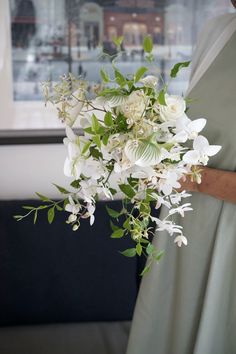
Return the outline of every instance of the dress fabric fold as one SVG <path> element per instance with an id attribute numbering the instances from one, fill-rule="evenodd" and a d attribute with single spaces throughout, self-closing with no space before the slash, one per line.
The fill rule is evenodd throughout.
<path id="1" fill-rule="evenodd" d="M 129 341 L 127 354 L 236 354 L 236 222 L 236 204 L 228 203 L 200 193 L 193 193 L 191 200 L 193 211 L 186 213 L 185 217 L 177 216 L 176 223 L 183 226 L 184 234 L 188 237 L 189 243 L 187 247 L 178 248 L 173 242 L 173 238 L 164 232 L 159 232 L 154 239 L 155 246 L 166 251 L 159 264 L 153 266 L 150 272 L 143 278 L 135 309 Z M 188 93 L 188 96 L 194 99 L 188 112 L 188 116 L 193 119 L 204 117 L 208 120 L 203 134 L 208 138 L 210 144 L 221 145 L 222 149 L 216 156 L 210 159 L 209 167 L 232 171 L 236 171 L 236 14 L 230 14 L 211 21 L 201 36 L 194 57 L 192 68 L 194 74 L 208 51 L 217 39 L 222 31 L 231 23 L 231 33 L 225 42 L 221 44 L 221 49 L 210 65 Z M 232 32 L 232 20 L 235 24 L 235 30 Z M 164 206 L 160 218 L 165 216 Z"/>

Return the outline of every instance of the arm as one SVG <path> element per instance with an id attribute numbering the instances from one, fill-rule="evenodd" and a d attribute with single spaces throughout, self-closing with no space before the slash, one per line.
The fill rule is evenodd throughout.
<path id="1" fill-rule="evenodd" d="M 206 167 L 202 167 L 202 173 L 201 171 L 202 180 L 201 184 L 197 184 L 196 182 L 192 182 L 188 176 L 185 180 L 181 180 L 181 190 L 184 190 L 192 192 L 198 192 L 206 194 L 216 198 L 222 200 L 232 203 L 236 203 L 236 172 L 233 172 L 216 169 Z"/>

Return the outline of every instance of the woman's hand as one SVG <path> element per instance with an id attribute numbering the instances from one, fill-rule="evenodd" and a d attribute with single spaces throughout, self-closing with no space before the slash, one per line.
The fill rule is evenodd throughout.
<path id="1" fill-rule="evenodd" d="M 216 198 L 222 200 L 233 203 L 236 203 L 236 172 L 227 171 L 205 167 L 201 167 L 201 183 L 194 182 L 191 180 L 191 176 L 187 176 L 180 180 L 181 186 L 180 191 L 185 190 L 191 192 L 198 192 L 206 194 Z"/>
<path id="2" fill-rule="evenodd" d="M 181 192 L 185 190 L 185 191 L 190 192 L 197 192 L 199 184 L 196 182 L 192 181 L 192 179 L 190 175 L 186 175 L 186 176 L 179 180 L 179 182 L 181 185 L 181 186 L 178 190 L 178 192 Z"/>

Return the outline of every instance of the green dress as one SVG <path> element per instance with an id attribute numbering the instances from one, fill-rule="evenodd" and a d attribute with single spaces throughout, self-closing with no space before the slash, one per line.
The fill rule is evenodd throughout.
<path id="1" fill-rule="evenodd" d="M 200 193 L 193 193 L 191 200 L 194 211 L 186 213 L 184 218 L 176 217 L 176 223 L 182 225 L 189 242 L 187 247 L 178 248 L 173 243 L 173 238 L 163 232 L 158 233 L 153 241 L 157 249 L 165 249 L 166 253 L 158 265 L 153 266 L 152 270 L 143 278 L 137 301 L 128 345 L 127 354 L 236 354 L 236 204 L 228 203 Z M 235 30 L 224 44 L 218 54 L 191 90 L 189 95 L 196 100 L 188 114 L 192 118 L 207 117 L 207 125 L 203 132 L 211 144 L 222 145 L 222 150 L 214 157 L 210 159 L 210 166 L 221 169 L 236 171 L 236 24 Z M 199 43 L 196 55 L 200 64 L 203 54 L 209 49 L 201 43 L 214 32 L 214 38 L 221 34 L 222 26 L 236 18 L 235 14 L 213 22 Z M 163 208 L 161 213 L 163 218 L 165 212 Z"/>

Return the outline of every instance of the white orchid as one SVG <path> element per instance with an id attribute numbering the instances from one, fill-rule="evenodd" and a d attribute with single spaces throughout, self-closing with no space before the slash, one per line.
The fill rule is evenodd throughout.
<path id="1" fill-rule="evenodd" d="M 77 215 L 81 209 L 81 205 L 80 202 L 75 203 L 72 196 L 70 194 L 68 198 L 69 203 L 66 204 L 65 209 L 68 213 L 69 212 L 74 215 Z"/>
<path id="2" fill-rule="evenodd" d="M 177 213 L 181 215 L 183 218 L 184 216 L 184 214 L 187 210 L 188 211 L 194 210 L 190 207 L 191 203 L 186 203 L 184 204 L 179 206 L 175 208 L 170 209 L 169 214 L 169 215 L 173 215 Z"/>
<path id="3" fill-rule="evenodd" d="M 217 145 L 209 145 L 209 143 L 207 139 L 203 136 L 200 135 L 194 139 L 193 144 L 193 150 L 191 150 L 185 153 L 183 157 L 183 161 L 188 164 L 194 165 L 201 164 L 206 165 L 209 159 L 209 156 L 213 156 L 217 154 L 221 149 L 221 146 Z"/>
<path id="4" fill-rule="evenodd" d="M 184 114 L 176 120 L 176 128 L 175 130 L 176 134 L 173 138 L 174 141 L 179 142 L 185 143 L 188 139 L 195 139 L 198 135 L 198 133 L 202 131 L 206 124 L 206 119 L 202 118 L 197 119 L 192 121 L 188 118 L 186 114 Z"/>
<path id="5" fill-rule="evenodd" d="M 180 234 L 182 234 L 182 231 L 183 227 L 179 225 L 174 224 L 172 221 L 164 219 L 165 220 L 161 220 L 155 217 L 150 216 L 151 220 L 156 223 L 157 227 L 157 231 L 167 231 L 171 236 L 175 233 Z"/>
<path id="6" fill-rule="evenodd" d="M 191 196 L 191 194 L 187 193 L 185 192 L 187 191 L 183 191 L 181 192 L 177 192 L 173 194 L 172 194 L 169 196 L 170 200 L 173 205 L 178 205 L 181 201 L 182 199 L 187 198 Z"/>
<path id="7" fill-rule="evenodd" d="M 159 173 L 159 177 L 160 176 L 158 189 L 159 191 L 164 193 L 164 195 L 170 195 L 172 192 L 174 187 L 175 188 L 180 188 L 181 186 L 179 182 L 179 175 L 176 171 L 172 170 L 165 170 L 161 173 Z"/>
<path id="8" fill-rule="evenodd" d="M 182 245 L 183 244 L 187 246 L 188 242 L 186 237 L 182 234 L 180 236 L 179 234 L 176 238 L 175 236 L 174 242 L 177 243 L 177 244 L 180 248 Z"/>

